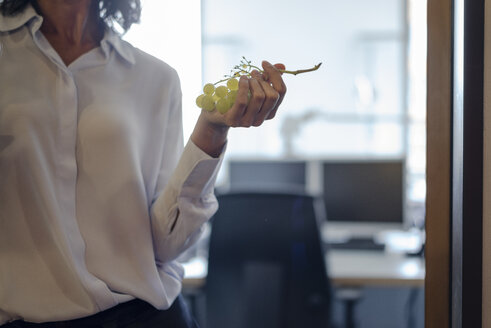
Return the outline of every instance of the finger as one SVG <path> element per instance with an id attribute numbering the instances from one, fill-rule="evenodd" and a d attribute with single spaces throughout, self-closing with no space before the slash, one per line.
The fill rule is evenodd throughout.
<path id="1" fill-rule="evenodd" d="M 285 70 L 286 68 L 284 64 L 279 63 L 272 65 L 279 70 Z M 280 73 L 282 74 L 281 71 Z"/>
<path id="2" fill-rule="evenodd" d="M 266 119 L 270 119 L 274 117 L 279 106 L 283 100 L 287 90 L 286 86 L 277 67 L 273 66 L 268 61 L 263 61 L 262 64 L 265 73 L 267 73 L 262 75 L 267 75 L 264 79 L 270 82 L 273 87 L 279 94 L 279 98 L 274 109 L 269 113 Z M 285 65 L 281 64 L 275 64 L 280 67 Z"/>
<path id="3" fill-rule="evenodd" d="M 241 76 L 239 80 L 239 86 L 237 94 L 235 101 L 231 109 L 225 113 L 225 118 L 227 126 L 236 127 L 241 126 L 241 122 L 245 111 L 248 105 L 249 82 L 249 78 L 245 76 Z"/>
<path id="4" fill-rule="evenodd" d="M 264 79 L 272 84 L 273 88 L 275 88 L 281 96 L 285 94 L 286 92 L 286 86 L 281 76 L 281 74 L 279 70 L 268 62 L 263 60 L 262 64 L 264 71 L 265 74 L 263 74 Z M 283 64 L 278 64 L 281 65 Z"/>
<path id="5" fill-rule="evenodd" d="M 243 119 L 243 125 L 248 127 L 252 126 L 255 120 L 256 116 L 260 112 L 266 97 L 265 93 L 257 78 L 252 77 L 249 81 L 249 85 L 251 93 L 251 97 L 245 113 Z M 254 72 L 251 74 L 257 76 Z"/>
<path id="6" fill-rule="evenodd" d="M 259 83 L 263 90 L 265 97 L 263 104 L 260 110 L 256 115 L 254 120 L 252 124 L 253 126 L 257 126 L 261 125 L 268 116 L 269 116 L 270 112 L 276 108 L 276 104 L 279 99 L 279 94 L 268 82 L 264 81 L 261 74 L 257 71 L 250 73 Z"/>

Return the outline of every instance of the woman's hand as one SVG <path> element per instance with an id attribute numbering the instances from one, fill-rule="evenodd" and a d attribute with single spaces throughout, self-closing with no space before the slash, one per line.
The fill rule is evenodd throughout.
<path id="1" fill-rule="evenodd" d="M 222 114 L 215 110 L 212 112 L 202 111 L 194 130 L 191 136 L 191 140 L 200 148 L 211 156 L 215 157 L 219 156 L 226 141 L 228 129 L 231 127 L 242 127 L 261 126 L 265 120 L 273 119 L 286 93 L 286 87 L 278 69 L 285 69 L 284 64 L 279 64 L 271 65 L 268 61 L 263 61 L 262 65 L 264 72 L 261 73 L 256 70 L 251 72 L 251 77 L 242 76 L 239 80 L 239 87 L 234 105 L 226 113 Z M 247 98 L 250 91 L 250 99 Z"/>

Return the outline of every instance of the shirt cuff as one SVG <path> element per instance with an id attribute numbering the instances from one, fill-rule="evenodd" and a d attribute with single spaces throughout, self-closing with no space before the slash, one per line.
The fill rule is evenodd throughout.
<path id="1" fill-rule="evenodd" d="M 216 158 L 212 157 L 203 151 L 190 140 L 189 140 L 184 148 L 182 155 L 171 180 L 171 184 L 178 189 L 180 189 L 179 196 L 184 197 L 200 198 L 212 193 L 219 170 L 225 154 L 226 144 L 223 148 L 222 152 L 219 157 Z"/>

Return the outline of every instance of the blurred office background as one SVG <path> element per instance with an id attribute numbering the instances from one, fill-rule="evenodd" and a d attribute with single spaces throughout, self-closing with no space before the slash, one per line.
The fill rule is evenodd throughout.
<path id="1" fill-rule="evenodd" d="M 143 4 L 142 23 L 132 28 L 125 38 L 136 46 L 167 62 L 179 72 L 183 91 L 183 114 L 185 139 L 189 137 L 199 112 L 194 102 L 204 83 L 218 81 L 244 56 L 258 65 L 264 58 L 272 63 L 281 62 L 290 70 L 307 68 L 322 62 L 319 71 L 296 76 L 284 75 L 288 91 L 277 117 L 258 128 L 231 130 L 225 160 L 216 186 L 225 190 L 231 186 L 231 163 L 303 163 L 305 172 L 303 181 L 306 191 L 323 194 L 326 190 L 324 164 L 345 162 L 376 163 L 391 161 L 401 163 L 400 177 L 401 215 L 388 220 L 389 228 L 404 231 L 424 228 L 425 180 L 426 46 L 426 0 L 344 0 L 262 1 L 190 0 L 186 2 L 145 0 Z M 424 292 L 421 287 L 373 286 L 364 289 L 355 309 L 357 327 L 423 327 Z M 333 315 L 338 327 L 343 327 L 343 304 L 335 302 Z"/>

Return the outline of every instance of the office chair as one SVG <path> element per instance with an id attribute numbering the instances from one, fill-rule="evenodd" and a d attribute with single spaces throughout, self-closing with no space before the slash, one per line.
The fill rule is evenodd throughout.
<path id="1" fill-rule="evenodd" d="M 330 327 L 331 287 L 328 278 L 316 213 L 316 199 L 309 195 L 253 192 L 238 192 L 218 195 L 219 209 L 212 219 L 212 225 L 210 237 L 208 271 L 206 286 L 207 328 L 240 328 L 245 327 L 264 328 L 301 328 Z"/>

